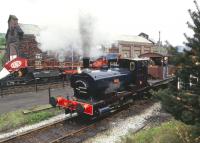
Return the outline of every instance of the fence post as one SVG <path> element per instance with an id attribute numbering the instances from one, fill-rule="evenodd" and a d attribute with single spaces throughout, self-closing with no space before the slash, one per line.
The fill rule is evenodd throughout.
<path id="1" fill-rule="evenodd" d="M 35 77 L 35 89 L 36 93 L 38 90 L 37 83 L 37 79 Z"/>
<path id="2" fill-rule="evenodd" d="M 51 88 L 49 86 L 48 90 L 49 100 L 51 96 Z"/>
<path id="3" fill-rule="evenodd" d="M 0 96 L 3 97 L 3 89 L 1 85 L 0 88 Z"/>
<path id="4" fill-rule="evenodd" d="M 65 80 L 65 76 L 63 76 L 63 88 L 66 86 L 64 85 L 65 83 L 64 84 Z"/>

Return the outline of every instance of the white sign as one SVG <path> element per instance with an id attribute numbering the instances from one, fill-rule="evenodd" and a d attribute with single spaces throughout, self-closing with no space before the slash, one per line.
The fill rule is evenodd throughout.
<path id="1" fill-rule="evenodd" d="M 16 61 L 11 64 L 11 68 L 17 68 L 21 66 L 22 64 L 22 62 L 20 61 Z"/>

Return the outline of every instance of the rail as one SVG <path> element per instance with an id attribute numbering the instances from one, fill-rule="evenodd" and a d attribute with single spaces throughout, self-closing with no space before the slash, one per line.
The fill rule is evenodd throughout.
<path id="1" fill-rule="evenodd" d="M 67 117 L 60 120 L 56 121 L 55 122 L 44 125 L 37 128 L 32 129 L 24 132 L 20 133 L 17 134 L 4 139 L 0 140 L 0 143 L 6 143 L 10 142 L 11 143 L 15 140 L 20 140 L 20 138 L 25 137 L 31 136 L 29 135 L 32 134 L 36 133 L 40 131 L 48 130 L 48 129 L 64 123 L 66 120 L 71 120 L 77 117 L 77 114 L 75 113 Z"/>
<path id="2" fill-rule="evenodd" d="M 80 134 L 84 134 L 85 132 L 90 131 L 92 132 L 93 128 L 94 126 L 94 128 L 98 126 L 99 122 L 103 121 L 107 122 L 108 121 L 112 121 L 114 114 L 116 117 L 118 113 L 122 113 L 126 109 L 130 108 L 130 106 L 134 105 L 134 106 L 138 105 L 139 106 L 137 110 L 141 107 L 142 111 L 144 108 L 144 103 L 146 108 L 147 104 L 146 100 L 141 100 L 137 103 L 135 102 L 131 104 L 127 104 L 117 109 L 112 112 L 107 116 L 93 120 L 88 120 L 78 117 L 76 113 L 73 114 L 67 118 L 42 126 L 41 127 L 30 130 L 23 133 L 20 133 L 5 139 L 1 140 L 0 139 L 0 143 L 19 143 L 25 141 L 32 143 L 30 142 L 46 142 L 50 143 L 65 142 L 68 138 L 69 140 L 71 139 L 78 138 Z M 78 120 L 82 120 L 81 122 L 77 122 L 75 121 L 80 121 Z M 149 105 L 151 105 L 151 102 L 148 102 Z M 89 122 L 84 122 L 87 121 Z"/>

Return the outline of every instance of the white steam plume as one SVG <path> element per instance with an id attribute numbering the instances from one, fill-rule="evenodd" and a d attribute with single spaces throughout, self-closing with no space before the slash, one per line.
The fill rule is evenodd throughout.
<path id="1" fill-rule="evenodd" d="M 63 53 L 68 53 L 69 56 L 73 51 L 83 56 L 92 57 L 96 57 L 102 55 L 101 46 L 102 45 L 109 42 L 110 44 L 110 38 L 108 33 L 102 31 L 101 23 L 98 14 L 93 11 L 86 6 L 82 5 L 76 5 L 76 3 L 70 3 L 70 6 L 61 6 L 58 11 L 55 11 L 55 13 L 52 17 L 48 17 L 41 22 L 42 24 L 40 33 L 37 39 L 40 44 L 40 48 L 44 51 L 48 51 L 50 50 L 60 55 L 66 55 Z"/>

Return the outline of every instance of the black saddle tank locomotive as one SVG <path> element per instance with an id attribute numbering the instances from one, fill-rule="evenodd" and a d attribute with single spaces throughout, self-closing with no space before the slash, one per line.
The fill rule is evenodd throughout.
<path id="1" fill-rule="evenodd" d="M 132 98 L 134 94 L 143 89 L 148 87 L 147 77 L 148 75 L 148 59 L 143 59 L 138 58 L 134 59 L 119 59 L 113 63 L 109 63 L 109 67 L 98 70 L 95 70 L 86 68 L 80 73 L 72 75 L 70 80 L 72 89 L 74 90 L 74 98 L 72 99 L 61 97 L 57 97 L 56 99 L 52 99 L 55 107 L 57 105 L 63 107 L 68 110 L 80 112 L 90 115 L 100 115 L 105 113 L 103 112 L 109 112 L 119 101 L 122 103 L 127 101 Z"/>

